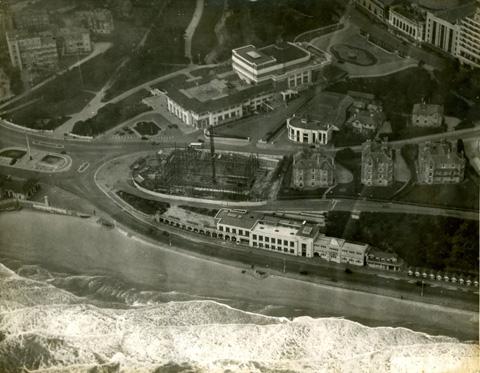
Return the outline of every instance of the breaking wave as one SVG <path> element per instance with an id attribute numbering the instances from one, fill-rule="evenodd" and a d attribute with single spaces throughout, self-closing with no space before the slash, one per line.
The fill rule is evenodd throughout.
<path id="1" fill-rule="evenodd" d="M 307 372 L 473 372 L 477 367 L 478 346 L 447 337 L 436 337 L 402 328 L 370 328 L 345 319 L 299 317 L 292 320 L 282 317 L 273 317 L 239 310 L 221 303 L 175 292 L 155 292 L 132 288 L 120 281 L 103 276 L 77 276 L 50 272 L 38 266 L 18 266 L 14 272 L 0 263 L 0 372 L 17 372 L 22 368 L 39 372 L 131 372 L 276 372 L 280 371 Z"/>

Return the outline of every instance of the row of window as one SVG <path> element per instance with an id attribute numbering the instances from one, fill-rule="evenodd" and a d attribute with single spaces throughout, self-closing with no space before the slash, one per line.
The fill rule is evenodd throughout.
<path id="1" fill-rule="evenodd" d="M 268 243 L 279 244 L 277 245 L 282 245 L 282 241 L 284 246 L 288 246 L 293 247 L 295 246 L 295 242 L 294 241 L 284 240 L 277 238 L 253 234 L 252 236 L 253 240 L 263 241 Z"/>
<path id="2" fill-rule="evenodd" d="M 277 246 L 273 245 L 266 244 L 264 245 L 263 243 L 254 241 L 253 243 L 253 247 L 263 248 L 277 251 L 286 253 L 295 254 L 295 249 L 290 249 L 286 247 Z"/>
<path id="3" fill-rule="evenodd" d="M 227 234 L 228 233 L 237 234 L 242 236 L 249 237 L 250 233 L 248 230 L 233 228 L 231 228 L 227 226 L 225 227 L 225 231 L 224 228 L 224 226 L 220 225 L 219 228 L 219 230 L 223 232 L 224 230 Z"/>

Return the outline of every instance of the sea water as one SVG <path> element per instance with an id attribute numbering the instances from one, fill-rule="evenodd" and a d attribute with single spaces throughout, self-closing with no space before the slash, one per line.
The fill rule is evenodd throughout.
<path id="1" fill-rule="evenodd" d="M 369 327 L 342 318 L 276 317 L 260 314 L 272 311 L 268 305 L 248 305 L 249 312 L 231 307 L 219 301 L 173 291 L 165 292 L 137 289 L 120 280 L 106 276 L 86 276 L 54 272 L 41 267 L 0 259 L 10 267 L 0 264 L 0 373 L 18 372 L 23 368 L 38 372 L 85 372 L 89 371 L 118 372 L 455 372 L 474 372 L 478 367 L 478 348 L 477 344 L 461 343 L 453 338 L 418 333 L 405 328 Z"/>

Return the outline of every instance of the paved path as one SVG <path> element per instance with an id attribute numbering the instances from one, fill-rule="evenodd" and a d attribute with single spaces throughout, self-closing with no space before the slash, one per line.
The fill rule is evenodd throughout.
<path id="1" fill-rule="evenodd" d="M 196 29 L 200 21 L 203 14 L 204 4 L 204 0 L 196 0 L 196 7 L 192 19 L 185 32 L 185 55 L 190 61 L 192 64 L 192 56 L 191 52 L 192 40 Z"/>

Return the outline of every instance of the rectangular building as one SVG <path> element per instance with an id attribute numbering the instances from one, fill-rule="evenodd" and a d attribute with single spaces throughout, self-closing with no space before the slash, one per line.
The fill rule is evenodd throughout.
<path id="1" fill-rule="evenodd" d="M 443 116 L 444 110 L 443 105 L 429 104 L 420 103 L 413 106 L 412 115 L 412 125 L 418 127 L 439 127 L 443 124 L 444 114 Z"/>
<path id="2" fill-rule="evenodd" d="M 480 68 L 480 1 L 477 1 L 475 11 L 473 14 L 462 19 L 459 32 L 457 46 L 456 55 L 461 63 L 473 67 Z"/>
<path id="3" fill-rule="evenodd" d="M 319 226 L 308 222 L 272 216 L 251 212 L 245 210 L 225 209 L 221 209 L 215 217 L 217 223 L 218 237 L 240 243 L 247 244 L 251 247 L 278 252 L 291 255 L 309 257 L 313 257 L 313 243 L 319 232 Z"/>
<path id="4" fill-rule="evenodd" d="M 114 30 L 114 22 L 112 14 L 110 10 L 101 8 L 91 9 L 93 10 L 81 11 L 77 11 L 76 14 L 77 18 L 81 21 L 84 26 L 90 30 L 93 34 L 107 35 L 111 34 Z"/>
<path id="5" fill-rule="evenodd" d="M 382 251 L 375 248 L 369 248 L 366 254 L 366 266 L 377 269 L 395 271 L 400 271 L 403 264 L 403 260 L 399 258 L 397 254 L 389 252 Z"/>
<path id="6" fill-rule="evenodd" d="M 394 174 L 393 170 L 394 166 L 393 151 L 385 142 L 381 142 L 377 140 L 367 140 L 362 146 L 361 182 L 365 185 L 370 186 L 387 186 L 393 183 L 393 178 Z"/>
<path id="7" fill-rule="evenodd" d="M 463 154 L 459 154 L 450 142 L 446 141 L 438 141 L 436 142 L 427 142 L 420 145 L 419 148 L 418 158 L 416 164 L 417 179 L 420 184 L 448 184 L 459 183 L 463 180 L 466 160 Z"/>
<path id="8" fill-rule="evenodd" d="M 7 32 L 6 36 L 9 54 L 12 65 L 22 70 L 34 67 L 53 69 L 57 68 L 59 59 L 57 48 L 56 40 L 51 31 L 44 31 L 35 33 L 31 33 L 22 31 L 13 31 L 11 32 Z"/>
<path id="9" fill-rule="evenodd" d="M 261 48 L 257 48 L 253 45 L 249 45 L 238 48 L 232 50 L 232 65 L 233 69 L 241 79 L 249 83 L 258 83 L 270 80 L 277 82 L 286 81 L 290 89 L 296 89 L 308 86 L 313 82 L 313 71 L 318 70 L 330 61 L 329 56 L 325 53 L 319 50 L 315 50 L 315 54 L 309 51 L 300 45 L 288 42 L 283 42 Z"/>
<path id="10" fill-rule="evenodd" d="M 84 28 L 79 28 L 73 27 L 71 28 L 63 28 L 58 31 L 57 36 L 57 42 L 62 55 L 66 55 L 87 54 L 92 51 L 92 44 L 90 38 L 90 31 Z"/>
<path id="11" fill-rule="evenodd" d="M 362 9 L 366 11 L 371 15 L 383 22 L 388 20 L 388 14 L 389 8 L 394 2 L 394 0 L 355 0 L 356 5 Z"/>
<path id="12" fill-rule="evenodd" d="M 314 255 L 328 261 L 339 263 L 356 265 L 357 266 L 363 266 L 365 263 L 365 257 L 367 250 L 370 247 L 366 244 L 363 244 L 348 242 L 346 240 L 327 236 L 320 234 L 314 242 Z"/>
<path id="13" fill-rule="evenodd" d="M 324 187 L 328 187 L 334 184 L 335 178 L 335 168 L 334 157 L 325 153 L 318 151 L 312 151 L 307 150 L 296 153 L 293 158 L 292 173 L 292 187 L 300 189 L 314 189 Z"/>
<path id="14" fill-rule="evenodd" d="M 417 42 L 423 42 L 425 39 L 425 12 L 416 6 L 409 4 L 402 4 L 391 7 L 389 13 L 389 23 L 392 28 L 407 36 Z"/>

